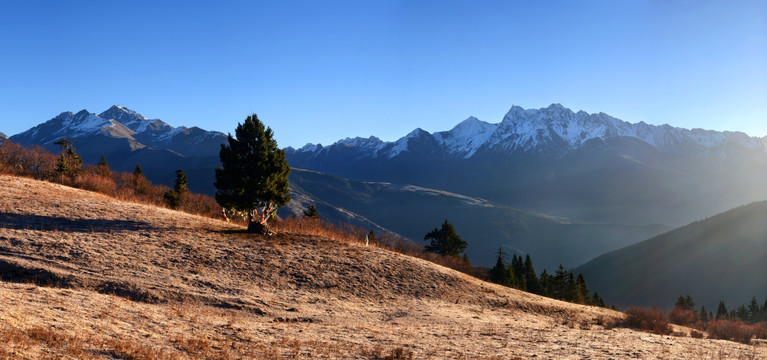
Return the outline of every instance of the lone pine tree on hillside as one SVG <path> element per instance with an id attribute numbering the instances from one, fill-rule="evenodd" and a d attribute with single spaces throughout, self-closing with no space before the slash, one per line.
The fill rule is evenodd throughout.
<path id="1" fill-rule="evenodd" d="M 267 233 L 266 224 L 267 219 L 273 216 L 277 208 L 283 206 L 290 201 L 288 177 L 290 168 L 286 160 L 284 151 L 278 148 L 271 129 L 263 125 L 256 115 L 252 114 L 246 118 L 245 122 L 236 126 L 234 139 L 229 133 L 227 144 L 222 144 L 219 154 L 222 166 L 215 169 L 216 201 L 226 209 L 242 213 L 248 219 L 248 232 Z"/>
<path id="2" fill-rule="evenodd" d="M 62 176 L 66 175 L 72 177 L 72 178 L 80 172 L 83 164 L 83 160 L 76 152 L 73 142 L 69 139 L 65 138 L 62 138 L 53 144 L 59 145 L 61 148 L 61 152 L 56 162 L 55 171 L 59 173 Z"/>
<path id="3" fill-rule="evenodd" d="M 165 192 L 163 196 L 170 207 L 174 209 L 180 204 L 182 199 L 188 192 L 188 180 L 185 173 L 181 168 L 176 171 L 176 179 L 174 189 Z"/>
<path id="4" fill-rule="evenodd" d="M 456 232 L 452 224 L 450 224 L 446 218 L 440 229 L 435 228 L 430 232 L 425 235 L 424 240 L 431 240 L 430 244 L 425 247 L 426 250 L 432 252 L 443 255 L 457 256 L 466 249 L 467 244 Z"/>

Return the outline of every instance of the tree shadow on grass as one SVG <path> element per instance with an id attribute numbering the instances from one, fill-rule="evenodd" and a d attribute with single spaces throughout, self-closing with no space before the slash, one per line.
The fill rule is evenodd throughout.
<path id="1" fill-rule="evenodd" d="M 84 232 L 88 233 L 97 232 L 107 232 L 115 230 L 123 230 L 132 231 L 145 229 L 149 228 L 149 223 L 127 220 L 89 219 L 73 219 L 58 217 L 35 215 L 30 215 L 0 212 L 0 228 L 20 230 L 59 231 L 70 232 Z"/>

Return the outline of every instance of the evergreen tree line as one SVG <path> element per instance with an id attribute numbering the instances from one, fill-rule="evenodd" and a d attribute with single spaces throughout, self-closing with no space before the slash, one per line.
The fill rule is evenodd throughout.
<path id="1" fill-rule="evenodd" d="M 767 321 L 767 298 L 761 306 L 754 295 L 748 305 L 742 304 L 729 310 L 725 304 L 721 299 L 715 313 L 706 309 L 704 305 L 697 311 L 695 303 L 691 296 L 688 294 L 685 296 L 680 295 L 675 304 L 675 310 L 689 311 L 692 317 L 697 321 L 707 322 L 713 320 L 739 320 L 751 324 Z"/>
<path id="2" fill-rule="evenodd" d="M 495 266 L 489 270 L 489 280 L 492 282 L 540 295 L 570 302 L 603 307 L 608 307 L 596 291 L 592 296 L 589 291 L 583 274 L 574 275 L 571 271 L 567 271 L 561 264 L 552 276 L 545 269 L 537 276 L 529 253 L 523 258 L 514 254 L 510 263 L 506 263 L 507 256 L 500 247 Z"/>

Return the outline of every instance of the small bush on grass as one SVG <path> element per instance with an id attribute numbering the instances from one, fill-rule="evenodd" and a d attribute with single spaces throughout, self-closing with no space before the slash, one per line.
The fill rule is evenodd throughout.
<path id="1" fill-rule="evenodd" d="M 665 314 L 656 307 L 648 309 L 640 307 L 630 307 L 626 312 L 625 326 L 632 328 L 647 331 L 657 334 L 664 335 L 669 335 L 673 333 L 672 328 L 666 318 Z"/>
<path id="2" fill-rule="evenodd" d="M 760 327 L 756 325 L 750 325 L 746 324 L 741 321 L 729 320 L 717 320 L 708 324 L 708 332 L 710 338 L 728 340 L 734 341 L 746 344 L 750 344 L 752 338 L 758 337 L 760 331 Z"/>
<path id="3" fill-rule="evenodd" d="M 695 323 L 695 316 L 692 311 L 683 309 L 678 307 L 674 307 L 669 314 L 669 320 L 673 323 L 678 325 L 687 326 L 691 325 Z"/>

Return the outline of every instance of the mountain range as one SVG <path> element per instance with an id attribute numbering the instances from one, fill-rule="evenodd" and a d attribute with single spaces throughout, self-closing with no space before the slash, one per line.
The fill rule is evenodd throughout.
<path id="1" fill-rule="evenodd" d="M 26 131 L 10 137 L 12 141 L 24 145 L 40 145 L 56 154 L 59 150 L 59 146 L 53 143 L 65 136 L 72 140 L 79 154 L 86 163 L 97 163 L 103 153 L 114 170 L 131 171 L 139 164 L 150 179 L 160 183 L 171 184 L 174 177 L 173 170 L 181 168 L 193 177 L 202 177 L 212 181 L 191 183 L 190 188 L 194 191 L 208 193 L 213 192 L 211 169 L 219 164 L 218 153 L 221 143 L 226 142 L 226 135 L 220 132 L 208 131 L 195 127 L 174 127 L 158 119 L 148 119 L 134 111 L 118 105 L 114 105 L 100 114 L 90 113 L 85 109 L 75 113 L 67 111 Z"/>
<path id="2" fill-rule="evenodd" d="M 328 146 L 309 144 L 299 149 L 286 148 L 287 159 L 294 169 L 290 177 L 293 202 L 281 214 L 299 214 L 310 204 L 315 204 L 327 220 L 400 234 L 420 244 L 423 235 L 447 217 L 470 242 L 469 253 L 477 264 L 493 264 L 492 253 L 503 246 L 511 253 L 531 253 L 539 267 L 552 268 L 560 263 L 569 267 L 581 264 L 598 255 L 641 241 L 677 226 L 766 196 L 767 162 L 764 157 L 766 140 L 735 132 L 723 132 L 629 123 L 602 113 L 574 112 L 558 104 L 540 109 L 512 108 L 499 124 L 491 124 L 471 117 L 447 131 L 429 133 L 419 128 L 395 142 L 385 142 L 375 137 L 345 139 Z M 39 144 L 57 153 L 56 139 L 70 137 L 87 163 L 96 163 L 103 153 L 114 170 L 131 171 L 139 163 L 151 181 L 171 185 L 177 168 L 185 169 L 192 190 L 213 195 L 213 168 L 219 165 L 218 149 L 227 139 L 223 133 L 196 128 L 174 127 L 158 119 L 151 119 L 117 104 L 98 115 L 87 111 L 65 112 L 9 139 L 20 144 Z"/>
<path id="3" fill-rule="evenodd" d="M 767 138 L 752 137 L 740 132 L 721 132 L 697 129 L 689 130 L 664 125 L 632 124 L 601 113 L 574 112 L 556 103 L 544 109 L 525 109 L 513 106 L 500 123 L 490 124 L 471 117 L 448 131 L 430 133 L 418 128 L 397 141 L 385 142 L 375 137 L 343 139 L 331 145 L 309 144 L 299 149 L 287 148 L 286 152 L 290 165 L 363 181 L 381 181 L 430 187 L 487 199 L 501 204 L 584 221 L 642 224 L 661 223 L 676 226 L 767 196 L 767 189 L 762 185 L 767 179 Z"/>

